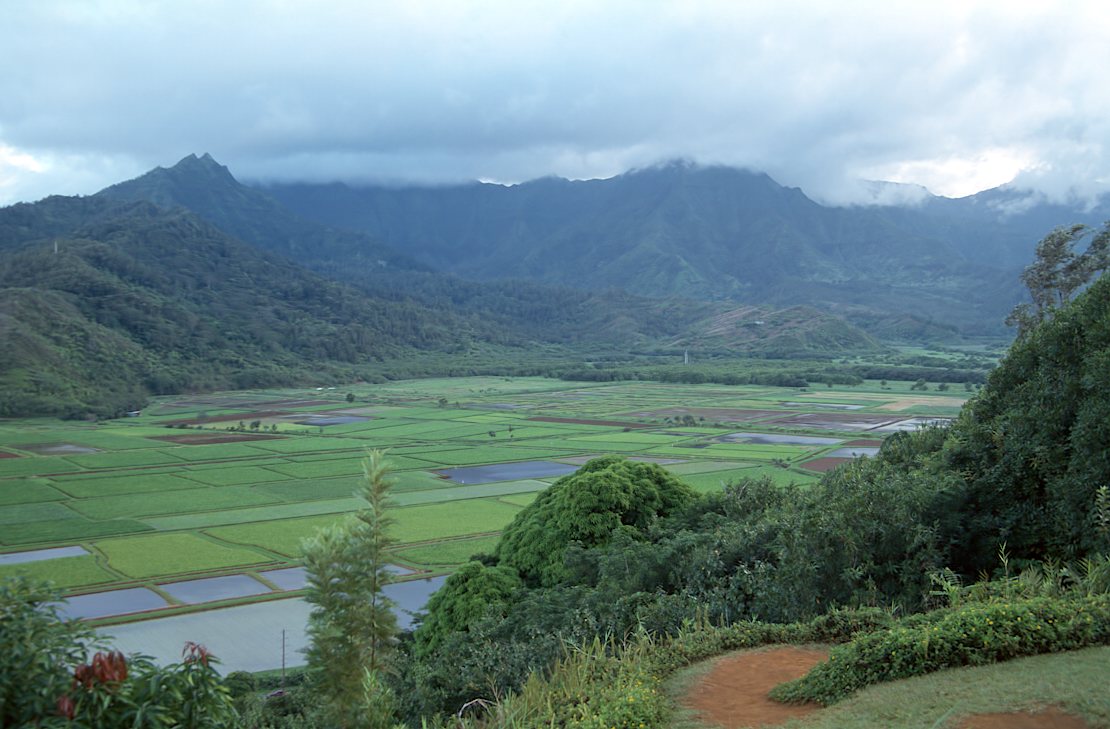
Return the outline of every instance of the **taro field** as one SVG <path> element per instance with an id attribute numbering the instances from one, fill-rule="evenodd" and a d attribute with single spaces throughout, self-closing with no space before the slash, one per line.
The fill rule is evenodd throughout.
<path id="1" fill-rule="evenodd" d="M 584 384 L 537 378 L 457 378 L 308 390 L 253 391 L 158 399 L 136 416 L 98 424 L 43 420 L 0 421 L 0 577 L 21 572 L 55 581 L 71 597 L 70 614 L 109 623 L 292 596 L 303 587 L 303 572 L 297 569 L 302 540 L 360 506 L 354 495 L 367 448 L 385 449 L 393 471 L 398 573 L 413 579 L 445 574 L 476 553 L 492 551 L 498 534 L 536 494 L 592 457 L 611 454 L 658 463 L 702 492 L 751 476 L 804 484 L 851 458 L 875 453 L 885 436 L 956 414 L 965 393 L 913 393 L 903 383 L 812 389 L 642 383 Z"/>

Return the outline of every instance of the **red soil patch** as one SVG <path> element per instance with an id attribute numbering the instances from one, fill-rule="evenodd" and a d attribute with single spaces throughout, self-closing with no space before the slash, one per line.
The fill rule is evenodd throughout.
<path id="1" fill-rule="evenodd" d="M 281 439 L 282 436 L 255 434 L 227 433 L 198 433 L 189 434 L 158 436 L 150 439 L 184 445 L 203 445 Z"/>
<path id="2" fill-rule="evenodd" d="M 842 444 L 845 446 L 874 447 L 878 447 L 882 446 L 883 442 L 878 440 L 861 439 L 859 440 L 853 440 Z"/>
<path id="3" fill-rule="evenodd" d="M 17 454 L 4 451 L 0 451 L 0 458 L 16 458 L 21 457 Z"/>
<path id="4" fill-rule="evenodd" d="M 1067 713 L 1056 707 L 1049 707 L 1033 713 L 1016 712 L 972 715 L 959 724 L 960 729 L 1089 729 L 1089 725 L 1083 719 Z"/>
<path id="5" fill-rule="evenodd" d="M 586 425 L 596 425 L 620 427 L 635 428 L 649 428 L 654 426 L 647 424 L 629 422 L 605 420 L 595 420 L 568 418 L 541 416 L 528 418 L 527 420 L 532 421 L 555 423 L 577 424 Z"/>
<path id="6" fill-rule="evenodd" d="M 801 464 L 801 467 L 807 470 L 823 473 L 854 459 L 849 458 L 829 457 L 820 458 Z"/>
<path id="7" fill-rule="evenodd" d="M 162 421 L 160 425 L 168 426 L 185 424 L 190 425 L 225 422 L 245 421 L 289 415 L 290 413 L 286 411 L 255 411 L 237 414 L 177 420 L 171 421 Z"/>
<path id="8" fill-rule="evenodd" d="M 790 719 L 807 715 L 821 708 L 818 704 L 793 705 L 779 703 L 768 698 L 769 691 L 780 683 L 799 678 L 829 655 L 826 650 L 791 647 L 780 647 L 766 650 L 752 651 L 718 660 L 713 668 L 685 697 L 682 704 L 697 712 L 702 721 L 731 729 L 778 725 Z"/>

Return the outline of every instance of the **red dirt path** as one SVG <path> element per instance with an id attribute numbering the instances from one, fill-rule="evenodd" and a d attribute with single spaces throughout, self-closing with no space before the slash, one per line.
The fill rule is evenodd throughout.
<path id="1" fill-rule="evenodd" d="M 0 451 L 0 458 L 16 458 L 21 457 L 17 454 L 13 453 L 4 451 Z"/>
<path id="2" fill-rule="evenodd" d="M 1083 719 L 1067 713 L 1056 707 L 1049 707 L 1034 713 L 1016 712 L 972 715 L 959 724 L 959 729 L 1089 729 L 1089 725 Z"/>
<path id="3" fill-rule="evenodd" d="M 792 647 L 788 646 L 748 652 L 719 659 L 711 670 L 681 701 L 686 707 L 696 711 L 702 721 L 731 729 L 777 725 L 789 719 L 804 716 L 821 708 L 815 704 L 795 705 L 781 704 L 768 698 L 769 691 L 778 684 L 803 676 L 815 665 L 827 658 L 827 650 Z"/>

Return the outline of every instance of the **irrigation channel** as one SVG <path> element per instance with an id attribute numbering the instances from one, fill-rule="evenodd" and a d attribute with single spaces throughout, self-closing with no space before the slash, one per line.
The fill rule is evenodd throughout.
<path id="1" fill-rule="evenodd" d="M 125 653 L 142 653 L 163 664 L 179 661 L 186 640 L 203 644 L 220 660 L 220 672 L 272 670 L 282 667 L 284 639 L 284 661 L 288 668 L 306 663 L 302 652 L 307 646 L 306 627 L 311 606 L 300 598 L 288 598 L 141 621 L 102 628 L 97 632 L 110 637 L 111 645 Z M 442 576 L 390 584 L 385 589 L 386 595 L 396 603 L 399 626 L 404 630 L 412 626 L 414 614 L 422 610 L 431 595 L 442 585 L 446 578 Z"/>

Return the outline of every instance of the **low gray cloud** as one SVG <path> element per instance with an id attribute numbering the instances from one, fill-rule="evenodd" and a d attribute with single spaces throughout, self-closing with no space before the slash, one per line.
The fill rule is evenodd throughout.
<path id="1" fill-rule="evenodd" d="M 756 168 L 825 201 L 853 204 L 896 192 L 860 180 L 885 179 L 924 185 L 944 194 L 965 194 L 1017 177 L 1017 183 L 1056 199 L 1104 191 L 1108 178 L 1110 136 L 1110 16 L 1099 3 L 893 2 L 453 2 L 59 2 L 9 3 L 0 33 L 0 151 L 0 203 L 60 192 L 86 192 L 193 152 L 209 152 L 243 179 L 440 183 L 482 178 L 510 182 L 551 174 L 580 178 L 608 176 L 673 157 Z"/>

